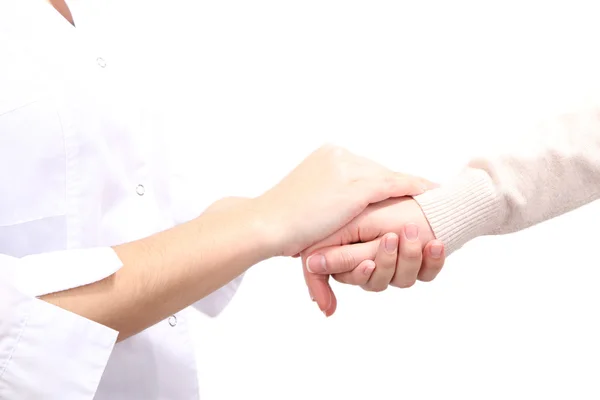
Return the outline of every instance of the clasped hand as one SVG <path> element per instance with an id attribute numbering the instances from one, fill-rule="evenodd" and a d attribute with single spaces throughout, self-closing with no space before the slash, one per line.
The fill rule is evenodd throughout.
<path id="1" fill-rule="evenodd" d="M 391 286 L 402 288 L 410 288 L 418 280 L 426 282 L 432 281 L 442 269 L 445 259 L 443 244 L 436 239 L 420 207 L 412 197 L 391 198 L 369 206 L 357 217 L 334 234 L 307 249 L 301 253 L 302 257 L 304 276 L 312 300 L 316 302 L 326 316 L 330 316 L 335 312 L 337 303 L 336 297 L 329 283 L 329 276 L 342 283 L 359 286 L 368 291 L 379 292 Z"/>
<path id="2" fill-rule="evenodd" d="M 425 179 L 395 172 L 341 148 L 329 145 L 316 150 L 278 184 L 256 199 L 226 198 L 215 203 L 205 212 L 227 212 L 230 207 L 253 214 L 257 235 L 253 240 L 261 251 L 260 260 L 275 256 L 302 256 L 304 275 L 311 297 L 328 317 L 335 312 L 337 301 L 329 282 L 329 276 L 343 283 L 360 286 L 367 291 L 382 291 L 390 285 L 405 288 L 412 286 L 416 280 L 429 281 L 435 278 L 444 264 L 443 246 L 435 237 L 419 206 L 412 197 L 436 186 Z"/>

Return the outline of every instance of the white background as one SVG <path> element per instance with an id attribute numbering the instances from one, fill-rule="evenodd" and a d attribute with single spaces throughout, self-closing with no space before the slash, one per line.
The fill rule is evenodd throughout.
<path id="1" fill-rule="evenodd" d="M 600 31 L 594 2 L 468 1 L 300 1 L 278 0 L 184 1 L 164 2 L 147 35 L 148 65 L 163 84 L 161 90 L 183 189 L 191 200 L 205 206 L 224 195 L 257 195 L 274 184 L 312 150 L 326 142 L 334 142 L 400 171 L 415 173 L 440 182 L 454 175 L 469 158 L 485 151 L 510 148 L 511 140 L 540 119 L 579 102 L 598 87 L 598 57 Z M 203 399 L 489 399 L 600 399 L 600 359 L 598 227 L 600 210 L 596 204 L 515 235 L 477 239 L 451 257 L 435 283 L 376 294 L 338 285 L 339 311 L 327 320 L 308 297 L 297 259 L 274 259 L 252 268 L 231 306 L 215 321 L 199 317 L 194 322 Z"/>

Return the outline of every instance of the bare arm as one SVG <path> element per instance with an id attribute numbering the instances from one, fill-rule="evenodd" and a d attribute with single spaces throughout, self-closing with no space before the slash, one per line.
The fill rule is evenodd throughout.
<path id="1" fill-rule="evenodd" d="M 276 186 L 258 198 L 245 201 L 221 211 L 206 213 L 192 221 L 145 239 L 115 247 L 115 251 L 123 263 L 123 267 L 107 278 L 88 285 L 43 296 L 44 300 L 118 331 L 120 341 L 135 334 L 213 292 L 258 262 L 277 255 L 294 255 L 348 223 L 370 204 L 391 197 L 422 193 L 426 183 L 420 179 L 396 174 L 374 163 L 332 146 L 325 146 L 312 154 Z"/>
<path id="2" fill-rule="evenodd" d="M 213 292 L 258 262 L 274 255 L 273 248 L 267 245 L 265 229 L 261 227 L 254 212 L 245 206 L 221 212 L 204 214 L 197 219 L 147 238 L 115 247 L 115 251 L 123 263 L 123 267 L 113 275 L 99 282 L 65 291 L 46 295 L 42 299 L 113 329 L 119 332 L 119 340 L 126 339 Z"/>

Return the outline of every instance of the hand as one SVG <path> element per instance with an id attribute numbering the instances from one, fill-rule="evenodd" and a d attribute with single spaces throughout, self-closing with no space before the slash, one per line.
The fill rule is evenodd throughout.
<path id="1" fill-rule="evenodd" d="M 255 200 L 255 208 L 262 217 L 262 222 L 272 243 L 275 255 L 294 255 L 346 225 L 362 212 L 369 204 L 379 202 L 392 197 L 420 194 L 433 185 L 423 179 L 393 172 L 371 161 L 334 146 L 326 146 L 317 150 L 308 157 L 276 186 Z"/>
<path id="2" fill-rule="evenodd" d="M 442 242 L 437 241 L 421 209 L 414 199 L 407 197 L 397 199 L 390 199 L 371 205 L 356 218 L 337 232 L 326 239 L 316 244 L 302 253 L 304 274 L 311 296 L 317 303 L 327 317 L 335 312 L 337 301 L 328 281 L 329 274 L 342 283 L 358 285 L 369 291 L 380 291 L 386 289 L 388 285 L 405 288 L 413 285 L 417 279 L 424 281 L 432 281 L 437 275 L 445 262 Z"/>

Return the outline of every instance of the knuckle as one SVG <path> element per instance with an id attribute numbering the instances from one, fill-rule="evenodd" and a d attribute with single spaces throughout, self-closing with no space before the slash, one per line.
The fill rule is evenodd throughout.
<path id="1" fill-rule="evenodd" d="M 347 272 L 333 275 L 334 279 L 341 283 L 348 285 L 355 286 L 361 286 L 366 284 L 368 279 L 364 278 L 358 274 L 353 272 Z"/>
<path id="2" fill-rule="evenodd" d="M 377 293 L 382 292 L 386 290 L 388 285 L 376 285 L 378 286 L 373 286 L 371 289 L 371 291 Z"/>
<path id="3" fill-rule="evenodd" d="M 438 273 L 442 270 L 443 266 L 443 263 L 433 263 L 427 266 L 427 270 L 437 274 Z"/>
<path id="4" fill-rule="evenodd" d="M 422 251 L 419 247 L 413 246 L 404 246 L 401 250 L 401 255 L 403 259 L 413 261 L 418 260 L 422 258 Z"/>
<path id="5" fill-rule="evenodd" d="M 381 277 L 377 278 L 378 277 L 373 277 L 368 281 L 366 282 L 364 286 L 362 286 L 364 290 L 377 293 L 385 291 L 388 287 L 391 279 L 382 279 Z"/>
<path id="6" fill-rule="evenodd" d="M 354 170 L 350 164 L 347 160 L 339 156 L 333 155 L 329 155 L 327 159 L 327 163 L 328 167 L 333 175 L 334 179 L 340 183 L 347 185 L 355 181 L 355 175 Z"/>
<path id="7" fill-rule="evenodd" d="M 358 241 L 362 242 L 366 242 L 371 241 L 376 239 L 382 235 L 382 231 L 380 227 L 376 226 L 375 224 L 369 225 L 363 225 L 357 224 L 358 230 L 357 228 L 358 236 Z M 394 253 L 392 257 L 396 257 L 396 253 Z"/>
<path id="8" fill-rule="evenodd" d="M 393 174 L 389 173 L 384 174 L 382 180 L 386 185 L 393 185 L 396 181 L 396 180 Z"/>
<path id="9" fill-rule="evenodd" d="M 361 276 L 354 276 L 349 279 L 348 280 L 347 284 L 355 286 L 362 286 L 367 284 L 368 278 L 364 278 Z"/>
<path id="10" fill-rule="evenodd" d="M 340 162 L 335 163 L 336 172 L 338 178 L 342 184 L 348 186 L 352 186 L 360 182 L 360 181 L 353 173 L 350 167 L 344 162 L 340 161 Z"/>
<path id="11" fill-rule="evenodd" d="M 343 157 L 345 153 L 345 149 L 336 145 L 330 144 L 325 150 L 328 156 L 333 159 L 337 160 Z"/>
<path id="12" fill-rule="evenodd" d="M 388 173 L 385 177 L 383 183 L 384 187 L 387 191 L 392 192 L 399 190 L 403 187 L 405 186 L 405 181 L 404 179 L 400 179 L 397 175 L 392 173 Z"/>
<path id="13" fill-rule="evenodd" d="M 406 289 L 412 287 L 417 282 L 414 280 L 410 281 L 402 281 L 397 284 L 396 287 L 403 289 Z"/>
<path id="14" fill-rule="evenodd" d="M 391 260 L 387 260 L 387 262 L 381 262 L 377 263 L 377 268 L 381 269 L 382 270 L 390 271 L 395 270 L 396 267 L 395 258 Z"/>
<path id="15" fill-rule="evenodd" d="M 431 263 L 433 269 L 442 270 L 445 264 L 445 260 L 443 257 L 440 259 L 438 259 Z"/>
<path id="16" fill-rule="evenodd" d="M 350 224 L 347 224 L 340 232 L 341 244 L 345 244 L 352 243 L 355 241 L 355 237 L 353 229 L 350 226 Z"/>
<path id="17" fill-rule="evenodd" d="M 325 153 L 329 153 L 333 151 L 336 147 L 334 144 L 330 143 L 325 143 L 317 150 L 320 152 Z"/>
<path id="18" fill-rule="evenodd" d="M 340 250 L 329 256 L 331 257 L 326 257 L 327 261 L 327 265 L 330 265 L 331 270 L 338 271 L 343 271 L 347 270 L 356 266 L 356 261 L 354 255 L 351 251 L 345 250 Z"/>

